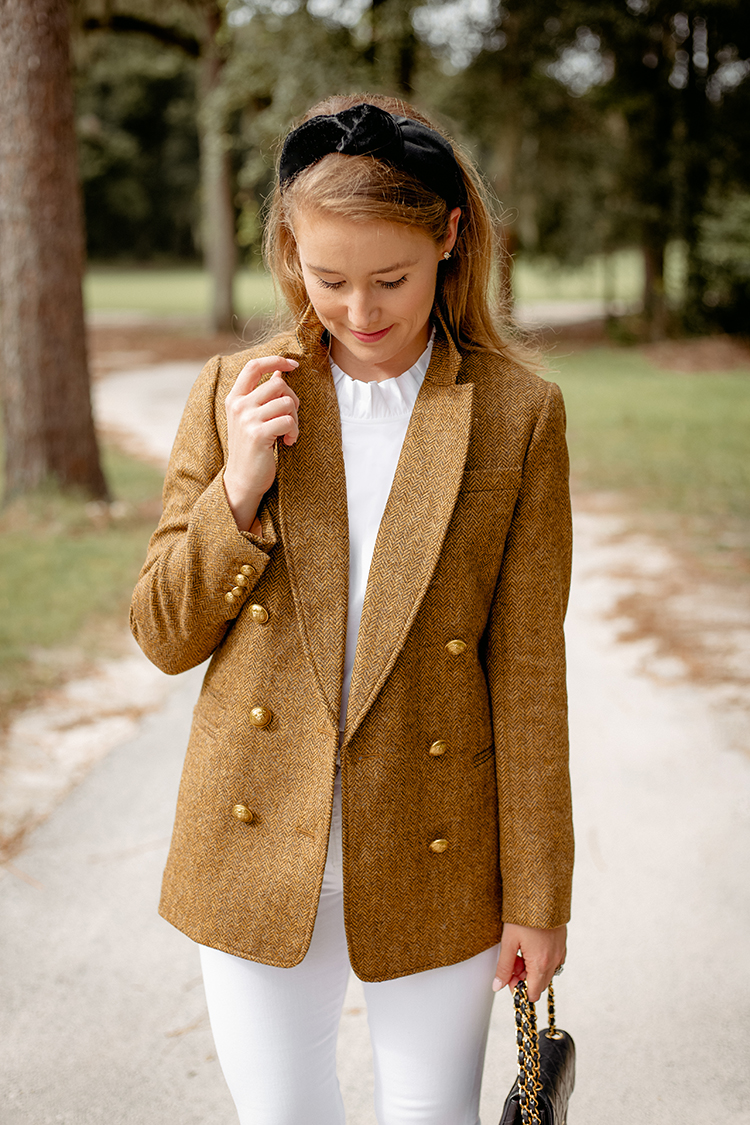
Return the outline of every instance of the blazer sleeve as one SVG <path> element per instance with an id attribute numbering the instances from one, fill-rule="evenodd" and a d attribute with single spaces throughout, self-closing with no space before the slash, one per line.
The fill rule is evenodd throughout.
<path id="1" fill-rule="evenodd" d="M 133 595 L 130 616 L 132 633 L 148 658 L 167 673 L 178 673 L 201 663 L 213 653 L 265 570 L 277 536 L 266 505 L 260 506 L 261 536 L 238 530 L 227 499 L 223 483 L 225 456 L 216 421 L 217 388 L 221 374 L 221 359 L 217 357 L 206 365 L 190 393 L 171 454 L 163 491 L 163 515 L 150 541 L 146 559 Z"/>
<path id="2" fill-rule="evenodd" d="M 520 491 L 507 539 L 503 561 L 489 620 L 487 642 L 487 669 L 492 705 L 498 784 L 501 876 L 503 884 L 503 922 L 553 929 L 569 919 L 573 855 L 573 838 L 568 758 L 567 693 L 563 626 L 569 591 L 572 538 L 564 405 L 559 387 L 550 383 L 527 448 Z"/>

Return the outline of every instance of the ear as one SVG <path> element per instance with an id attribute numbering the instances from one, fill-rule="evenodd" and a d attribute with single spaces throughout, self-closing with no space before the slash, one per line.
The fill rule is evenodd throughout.
<path id="1" fill-rule="evenodd" d="M 448 230 L 442 248 L 441 252 L 452 251 L 457 239 L 458 227 L 461 215 L 461 208 L 455 207 L 450 214 L 448 224 Z"/>

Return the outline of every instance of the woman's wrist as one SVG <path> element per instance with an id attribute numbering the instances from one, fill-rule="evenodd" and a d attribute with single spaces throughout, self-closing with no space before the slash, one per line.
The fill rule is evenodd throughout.
<path id="1" fill-rule="evenodd" d="M 249 492 L 244 488 L 239 488 L 225 472 L 223 480 L 227 501 L 239 531 L 260 533 L 260 522 L 258 518 L 258 510 L 264 493 Z"/>

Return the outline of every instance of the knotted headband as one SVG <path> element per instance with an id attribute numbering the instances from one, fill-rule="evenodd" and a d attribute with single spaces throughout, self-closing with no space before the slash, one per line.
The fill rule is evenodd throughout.
<path id="1" fill-rule="evenodd" d="M 444 199 L 450 208 L 464 205 L 466 196 L 462 173 L 449 142 L 434 130 L 412 119 L 394 115 L 372 104 L 362 103 L 336 114 L 317 116 L 306 121 L 287 136 L 281 154 L 279 178 L 282 191 L 294 177 L 329 154 L 337 152 L 352 155 L 369 155 L 410 174 Z"/>

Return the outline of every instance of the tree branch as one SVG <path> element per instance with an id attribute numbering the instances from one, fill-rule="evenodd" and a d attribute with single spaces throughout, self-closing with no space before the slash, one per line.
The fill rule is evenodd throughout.
<path id="1" fill-rule="evenodd" d="M 192 58 L 198 58 L 201 54 L 201 44 L 198 39 L 188 35 L 184 35 L 172 28 L 134 16 L 122 15 L 114 15 L 105 19 L 101 19 L 94 17 L 87 18 L 83 23 L 83 31 L 108 30 L 114 32 L 133 32 L 145 34 L 164 44 L 176 47 Z"/>

